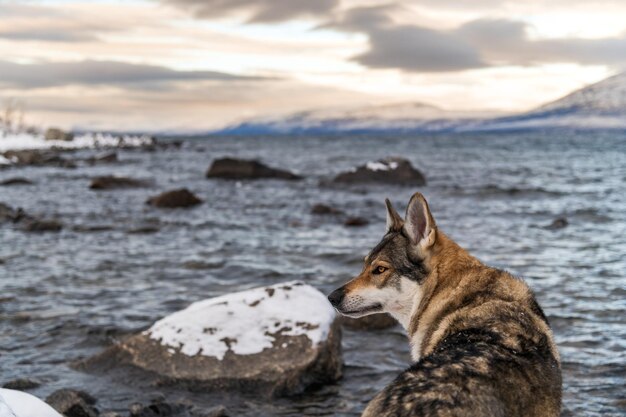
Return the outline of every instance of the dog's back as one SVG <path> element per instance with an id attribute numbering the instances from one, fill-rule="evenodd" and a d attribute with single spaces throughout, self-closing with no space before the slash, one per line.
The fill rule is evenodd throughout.
<path id="1" fill-rule="evenodd" d="M 465 270 L 455 289 L 432 301 L 436 304 L 433 312 L 424 311 L 420 318 L 419 328 L 429 328 L 422 338 L 422 358 L 400 375 L 371 402 L 363 416 L 480 417 L 553 417 L 559 415 L 561 400 L 561 377 L 558 354 L 545 317 L 529 288 L 522 282 L 505 272 L 478 264 Z"/>

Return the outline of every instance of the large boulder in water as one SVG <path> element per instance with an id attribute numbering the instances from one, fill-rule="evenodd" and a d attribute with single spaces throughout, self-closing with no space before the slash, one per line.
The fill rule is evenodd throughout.
<path id="1" fill-rule="evenodd" d="M 206 175 L 209 178 L 233 179 L 237 180 L 246 179 L 254 179 L 269 178 L 289 180 L 297 180 L 302 178 L 288 171 L 270 167 L 256 160 L 249 160 L 229 158 L 223 158 L 214 160 Z"/>
<path id="2" fill-rule="evenodd" d="M 369 162 L 350 171 L 341 173 L 334 178 L 332 182 L 337 183 L 357 184 L 364 183 L 380 183 L 415 186 L 423 186 L 427 183 L 424 175 L 418 170 L 412 166 L 410 162 L 403 158 L 392 157 L 370 162 Z"/>
<path id="3" fill-rule="evenodd" d="M 103 353 L 82 363 L 82 368 L 109 372 L 110 368 L 120 365 L 130 365 L 160 376 L 160 382 L 166 381 L 195 390 L 232 390 L 263 395 L 278 396 L 300 393 L 308 387 L 334 381 L 341 377 L 341 339 L 340 326 L 334 311 L 323 294 L 311 286 L 298 282 L 290 282 L 226 295 L 197 302 L 156 322 L 151 328 L 113 346 Z"/>

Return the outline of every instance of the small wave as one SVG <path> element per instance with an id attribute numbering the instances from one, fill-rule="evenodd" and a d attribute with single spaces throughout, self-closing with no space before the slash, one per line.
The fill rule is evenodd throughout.
<path id="1" fill-rule="evenodd" d="M 549 190 L 543 187 L 523 187 L 513 186 L 509 187 L 493 184 L 489 184 L 475 188 L 462 187 L 457 185 L 449 188 L 451 195 L 490 197 L 490 196 L 497 197 L 503 196 L 512 197 L 550 196 L 561 196 L 566 194 L 566 193 L 553 190 Z"/>

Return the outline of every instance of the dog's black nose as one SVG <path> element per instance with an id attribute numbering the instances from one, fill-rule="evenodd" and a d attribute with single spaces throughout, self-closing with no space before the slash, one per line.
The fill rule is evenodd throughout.
<path id="1" fill-rule="evenodd" d="M 341 287 L 332 292 L 328 297 L 328 299 L 330 302 L 334 307 L 338 307 L 340 305 L 344 298 L 345 294 L 343 287 Z"/>

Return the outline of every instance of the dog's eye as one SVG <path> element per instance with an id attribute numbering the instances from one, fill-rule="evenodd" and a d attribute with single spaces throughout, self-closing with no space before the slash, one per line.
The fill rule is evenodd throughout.
<path id="1" fill-rule="evenodd" d="M 383 266 L 379 266 L 375 268 L 374 273 L 375 274 L 381 274 L 388 270 L 389 269 Z"/>

